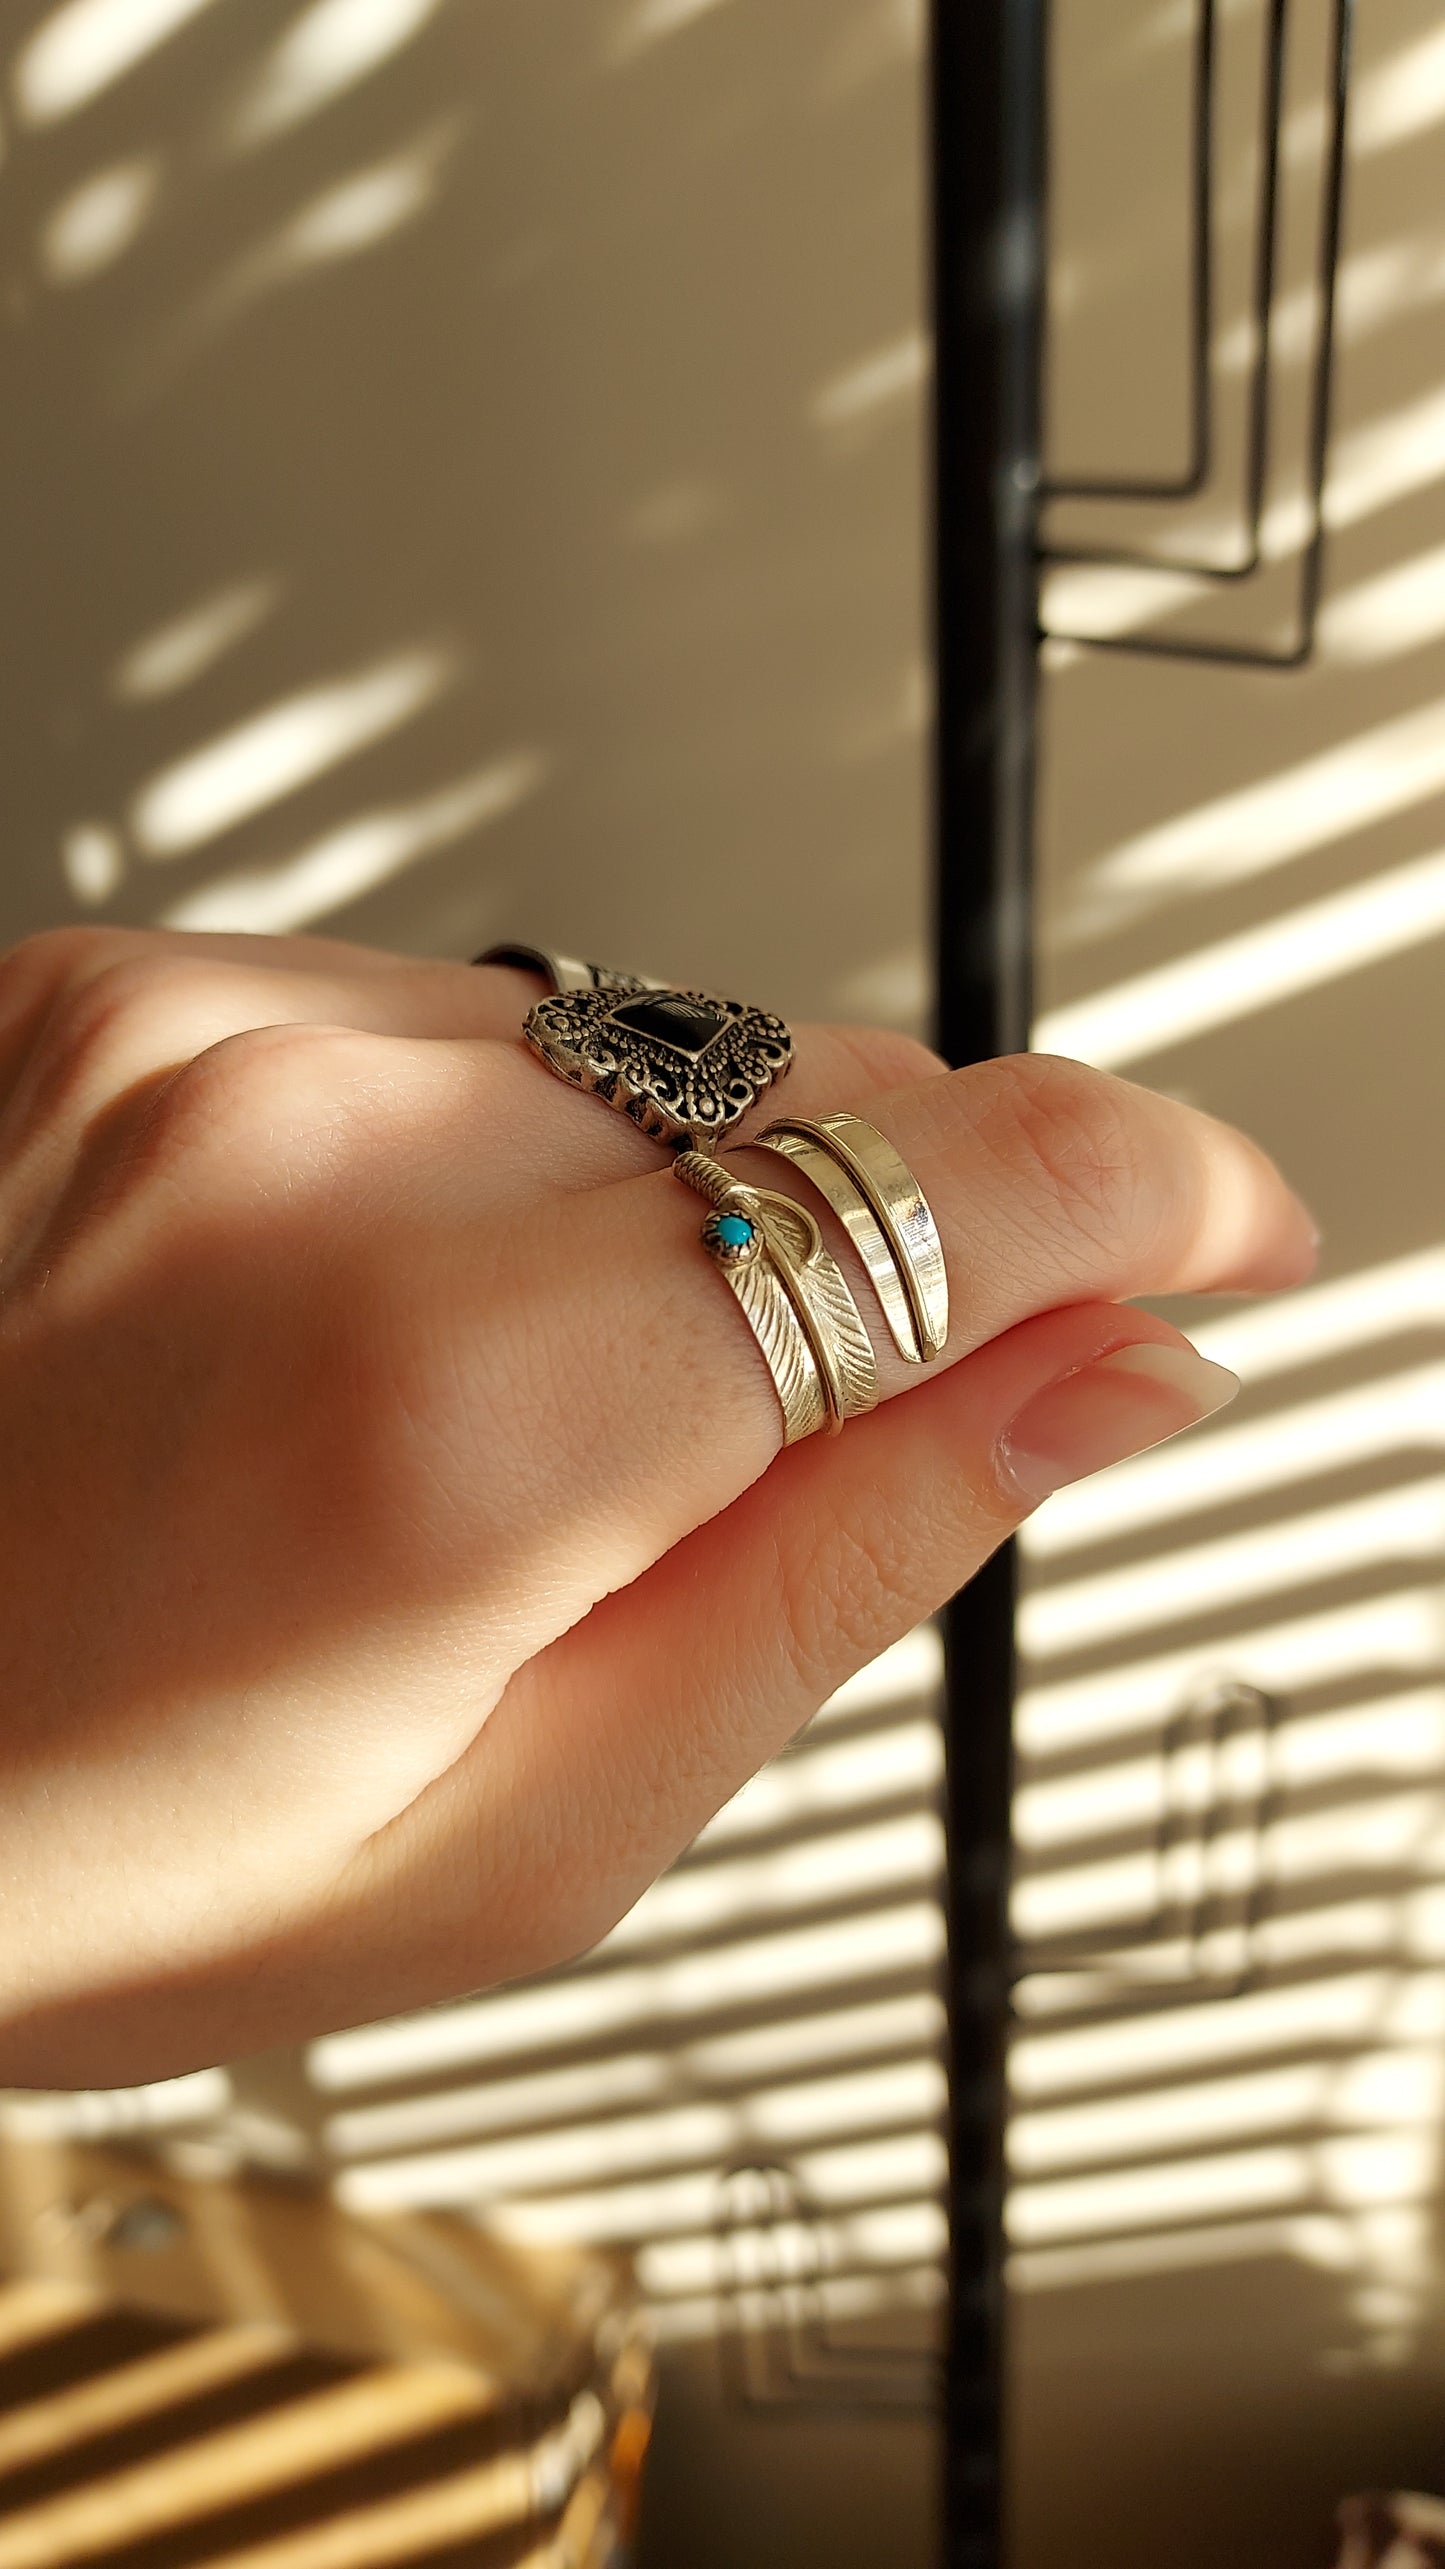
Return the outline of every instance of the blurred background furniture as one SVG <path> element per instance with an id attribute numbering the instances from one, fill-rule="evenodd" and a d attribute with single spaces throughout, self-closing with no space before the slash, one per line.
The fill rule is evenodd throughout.
<path id="1" fill-rule="evenodd" d="M 1345 2500 L 1340 2510 L 1342 2545 L 1335 2569 L 1438 2569 L 1445 2560 L 1445 2501 L 1412 2493 L 1389 2495 L 1366 2495 Z"/>
<path id="2" fill-rule="evenodd" d="M 608 2569 L 629 2547 L 651 2414 L 651 2349 L 623 2266 L 594 2254 L 507 2249 L 466 2220 L 421 2214 L 368 2221 L 344 2213 L 304 2180 L 202 2170 L 207 2152 L 107 2148 L 0 2138 L 0 2557 L 9 2569 L 160 2569 L 199 2559 L 230 2569 L 422 2569 Z"/>

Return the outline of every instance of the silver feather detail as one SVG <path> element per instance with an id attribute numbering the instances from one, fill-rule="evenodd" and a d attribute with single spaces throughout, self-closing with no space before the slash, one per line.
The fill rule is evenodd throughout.
<path id="1" fill-rule="evenodd" d="M 761 1260 L 754 1264 L 722 1270 L 746 1316 L 776 1385 L 784 1416 L 788 1444 L 821 1430 L 827 1424 L 827 1406 L 816 1362 L 779 1275 Z"/>
<path id="2" fill-rule="evenodd" d="M 790 1199 L 760 1190 L 755 1203 L 767 1247 L 810 1340 L 830 1410 L 835 1408 L 839 1423 L 872 1410 L 880 1400 L 877 1367 L 873 1347 L 845 1277 L 823 1245 L 818 1227 L 809 1214 Z"/>

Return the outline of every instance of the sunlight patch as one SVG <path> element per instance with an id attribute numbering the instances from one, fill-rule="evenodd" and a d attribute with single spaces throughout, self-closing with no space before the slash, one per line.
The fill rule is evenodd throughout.
<path id="1" fill-rule="evenodd" d="M 209 6 L 212 0 L 71 0 L 53 13 L 25 43 L 15 60 L 10 81 L 17 109 L 25 123 L 51 123 L 86 106 Z"/>
<path id="2" fill-rule="evenodd" d="M 230 139 L 237 149 L 252 148 L 309 117 L 364 80 L 412 41 L 435 15 L 440 0 L 313 0 L 272 49 L 234 116 Z"/>
<path id="3" fill-rule="evenodd" d="M 435 648 L 417 648 L 286 698 L 161 771 L 137 794 L 129 817 L 139 849 L 150 858 L 179 857 L 294 791 L 411 718 L 436 697 L 453 673 L 451 657 Z"/>
<path id="4" fill-rule="evenodd" d="M 259 625 L 274 609 L 282 593 L 282 583 L 274 577 L 264 575 L 227 584 L 132 643 L 111 672 L 108 692 L 122 701 L 149 701 L 175 692 L 196 680 Z"/>
<path id="5" fill-rule="evenodd" d="M 38 243 L 39 265 L 47 280 L 58 287 L 77 284 L 113 265 L 135 241 L 150 215 L 159 189 L 159 162 L 151 156 L 118 164 L 87 179 L 52 210 L 41 230 Z"/>
<path id="6" fill-rule="evenodd" d="M 291 933 L 363 896 L 422 857 L 502 818 L 541 787 L 547 762 L 534 751 L 520 751 L 411 804 L 364 814 L 332 831 L 283 863 L 239 872 L 184 896 L 160 915 L 166 927 L 271 934 Z"/>

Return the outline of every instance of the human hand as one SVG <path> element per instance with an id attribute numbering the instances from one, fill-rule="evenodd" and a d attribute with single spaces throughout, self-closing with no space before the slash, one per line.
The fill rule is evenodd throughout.
<path id="1" fill-rule="evenodd" d="M 784 1096 L 790 1115 L 850 1107 L 876 1121 L 911 1162 L 934 1207 L 950 1265 L 952 1322 L 945 1358 L 922 1373 L 897 1359 L 839 1228 L 819 1214 L 876 1340 L 884 1405 L 843 1432 L 781 1451 L 779 1404 L 748 1328 L 698 1242 L 702 1207 L 631 1124 L 552 1079 L 514 1038 L 538 986 L 519 972 L 410 961 L 331 941 L 60 930 L 0 958 L 0 1651 L 0 2083 L 62 2085 L 149 2079 L 546 1967 L 591 1944 L 836 1686 L 949 1596 L 1053 1487 L 1168 1435 L 1220 1403 L 1231 1383 L 1124 1295 L 1288 1285 L 1312 1264 L 1310 1219 L 1252 1143 L 1196 1111 L 1071 1063 L 1030 1056 L 949 1074 L 918 1046 L 885 1033 L 805 1028 Z M 772 1156 L 753 1155 L 739 1173 L 819 1202 Z"/>

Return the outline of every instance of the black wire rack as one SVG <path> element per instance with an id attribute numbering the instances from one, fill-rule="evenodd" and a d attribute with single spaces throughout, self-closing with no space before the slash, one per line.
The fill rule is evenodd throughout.
<path id="1" fill-rule="evenodd" d="M 1188 404 L 1191 436 L 1189 460 L 1177 474 L 1073 476 L 1050 474 L 1041 477 L 1040 498 L 1165 504 L 1198 498 L 1208 486 L 1215 443 L 1210 361 L 1214 322 L 1215 271 L 1213 214 L 1216 110 L 1217 0 L 1196 0 L 1191 66 Z M 1278 83 L 1283 74 L 1283 0 L 1277 0 L 1272 28 L 1271 77 Z M 1276 116 L 1266 124 L 1266 187 L 1277 187 L 1277 102 Z M 1157 556 L 1077 551 L 1055 554 L 1050 558 L 1127 560 L 1153 567 Z M 1256 331 L 1254 408 L 1268 373 L 1260 367 L 1261 339 Z M 1260 296 L 1257 260 L 1255 312 L 1257 325 L 1262 301 L 1267 319 L 1270 298 Z M 1272 203 L 1269 218 L 1261 224 L 1261 237 L 1273 244 Z"/>
<path id="2" fill-rule="evenodd" d="M 1337 288 L 1344 217 L 1348 93 L 1355 0 L 1333 0 L 1327 76 L 1327 140 L 1322 163 L 1315 278 L 1317 316 L 1303 470 L 1306 534 L 1300 553 L 1294 636 L 1285 643 L 1139 631 L 1107 636 L 1045 624 L 1044 636 L 1083 648 L 1278 670 L 1298 669 L 1313 657 L 1324 574 L 1326 479 L 1335 360 Z M 1277 314 L 1282 218 L 1280 177 L 1292 0 L 1268 0 L 1261 93 L 1250 309 L 1251 358 L 1247 384 L 1240 550 L 1230 561 L 1158 552 L 1119 543 L 1040 542 L 1042 561 L 1146 570 L 1225 588 L 1256 582 L 1263 571 L 1265 511 L 1274 471 Z M 1215 326 L 1215 181 L 1219 53 L 1215 0 L 1198 0 L 1192 63 L 1189 384 L 1192 438 L 1189 462 L 1177 477 L 1048 478 L 1040 486 L 1043 499 L 1155 505 L 1199 499 L 1207 493 L 1218 443 L 1215 414 L 1218 392 L 1211 357 Z"/>

